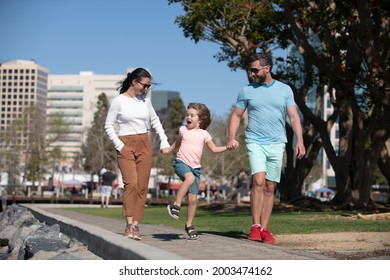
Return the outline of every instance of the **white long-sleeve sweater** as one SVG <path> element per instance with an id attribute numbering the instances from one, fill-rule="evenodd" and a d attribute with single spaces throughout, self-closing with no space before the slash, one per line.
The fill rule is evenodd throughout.
<path id="1" fill-rule="evenodd" d="M 113 99 L 108 112 L 105 124 L 105 130 L 110 140 L 114 143 L 116 150 L 120 151 L 123 148 L 124 144 L 117 136 L 142 134 L 150 131 L 151 126 L 159 136 L 160 140 L 160 149 L 162 149 L 170 146 L 159 118 L 156 113 L 152 105 L 150 98 L 146 97 L 138 98 L 131 98 L 121 94 Z M 118 135 L 114 129 L 114 124 L 117 120 L 119 127 Z"/>

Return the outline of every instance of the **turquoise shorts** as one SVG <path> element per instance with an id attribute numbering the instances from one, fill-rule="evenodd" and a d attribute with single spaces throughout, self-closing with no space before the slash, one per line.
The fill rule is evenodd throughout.
<path id="1" fill-rule="evenodd" d="M 285 143 L 277 144 L 269 144 L 265 145 L 253 142 L 251 142 L 246 144 L 249 162 L 252 175 L 259 172 L 266 172 L 266 180 L 275 182 L 279 183 L 280 181 L 282 165 L 285 148 Z"/>
<path id="2" fill-rule="evenodd" d="M 180 160 L 178 159 L 174 159 L 173 166 L 176 174 L 183 182 L 184 178 L 184 174 L 191 172 L 194 176 L 195 179 L 193 184 L 191 185 L 189 189 L 189 193 L 191 193 L 197 195 L 199 191 L 200 177 L 201 173 L 201 169 L 199 168 L 192 168 Z"/>

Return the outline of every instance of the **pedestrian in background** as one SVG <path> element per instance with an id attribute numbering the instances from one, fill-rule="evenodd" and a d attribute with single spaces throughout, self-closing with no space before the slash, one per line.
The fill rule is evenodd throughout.
<path id="1" fill-rule="evenodd" d="M 124 236 L 138 240 L 141 240 L 139 224 L 143 217 L 152 163 L 152 147 L 149 135 L 150 128 L 153 128 L 159 136 L 160 140 L 160 151 L 170 146 L 159 118 L 157 115 L 147 94 L 151 86 L 152 76 L 145 68 L 138 68 L 127 74 L 126 78 L 118 83 L 119 96 L 113 99 L 109 109 L 105 124 L 105 129 L 108 136 L 114 144 L 117 151 L 117 157 L 119 168 L 121 172 L 124 184 L 123 205 L 123 214 L 126 219 L 126 224 Z M 119 126 L 118 135 L 113 128 L 116 121 Z"/>
<path id="2" fill-rule="evenodd" d="M 115 180 L 117 176 L 112 172 L 110 167 L 107 167 L 105 172 L 102 174 L 101 179 L 102 184 L 101 191 L 101 208 L 105 207 L 108 208 L 108 204 L 109 205 L 112 192 L 112 187 Z"/>
<path id="3" fill-rule="evenodd" d="M 287 114 L 296 137 L 295 153 L 300 160 L 306 153 L 303 141 L 301 122 L 296 107 L 292 90 L 289 86 L 272 78 L 271 72 L 273 64 L 271 56 L 263 54 L 256 54 L 251 58 L 250 69 L 254 81 L 240 91 L 230 119 L 228 148 L 235 148 L 239 146 L 235 138 L 241 119 L 246 109 L 248 113 L 248 123 L 246 129 L 246 145 L 253 183 L 250 197 L 251 211 L 253 224 L 248 239 L 268 243 L 275 243 L 275 238 L 268 230 L 268 225 L 273 208 L 275 184 L 280 182 L 283 155 L 287 141 L 285 123 Z"/>
<path id="4" fill-rule="evenodd" d="M 208 108 L 203 104 L 199 103 L 190 103 L 187 108 L 186 121 L 186 125 L 179 128 L 179 138 L 166 150 L 166 154 L 172 152 L 174 149 L 179 148 L 174 161 L 173 165 L 175 172 L 182 181 L 182 183 L 179 189 L 174 203 L 167 206 L 168 212 L 171 217 L 178 220 L 183 199 L 188 192 L 188 199 L 187 220 L 185 226 L 185 230 L 190 239 L 198 239 L 198 234 L 193 225 L 197 204 L 197 197 L 199 189 L 201 170 L 201 160 L 204 144 L 214 153 L 219 153 L 227 151 L 227 146 L 216 146 L 210 135 L 206 130 L 211 123 L 210 112 Z"/>

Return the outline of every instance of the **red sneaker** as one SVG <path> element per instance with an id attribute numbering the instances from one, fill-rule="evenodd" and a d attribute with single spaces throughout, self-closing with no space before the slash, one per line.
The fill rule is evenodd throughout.
<path id="1" fill-rule="evenodd" d="M 261 232 L 261 227 L 258 225 L 252 225 L 249 236 L 248 235 L 248 239 L 255 241 L 262 241 Z"/>
<path id="2" fill-rule="evenodd" d="M 261 238 L 264 244 L 265 243 L 275 244 L 275 239 L 271 233 L 265 228 L 264 227 L 261 231 Z"/>

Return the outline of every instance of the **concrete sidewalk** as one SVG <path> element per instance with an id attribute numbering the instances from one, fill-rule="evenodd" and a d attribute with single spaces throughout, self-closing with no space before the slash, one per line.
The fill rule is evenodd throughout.
<path id="1" fill-rule="evenodd" d="M 23 204 L 22 206 L 29 208 L 38 219 L 45 222 L 49 225 L 56 223 L 60 224 L 61 232 L 75 238 L 86 245 L 90 251 L 104 259 L 111 260 L 133 259 L 146 260 L 167 260 L 171 259 L 178 260 L 188 259 L 199 260 L 312 260 L 331 259 L 327 257 L 308 252 L 288 250 L 282 247 L 241 239 L 232 238 L 201 232 L 198 240 L 188 240 L 183 230 L 170 227 L 144 224 L 140 225 L 142 241 L 137 241 L 123 237 L 124 221 L 108 218 L 67 211 L 59 208 L 74 207 L 101 207 L 97 205 Z"/>

